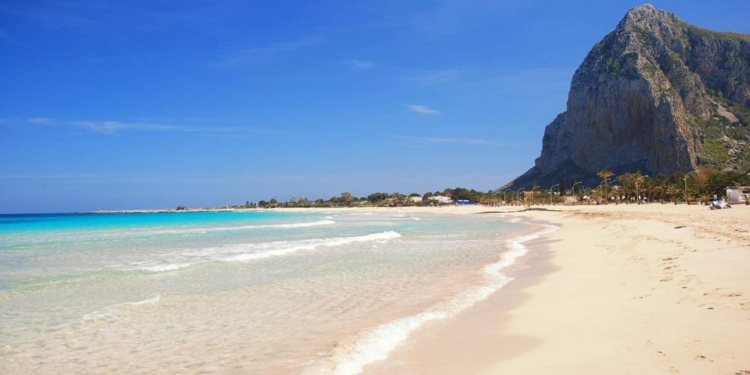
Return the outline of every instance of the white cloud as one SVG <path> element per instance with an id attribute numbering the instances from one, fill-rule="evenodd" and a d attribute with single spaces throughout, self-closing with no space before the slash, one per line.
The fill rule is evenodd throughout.
<path id="1" fill-rule="evenodd" d="M 412 104 L 406 105 L 406 107 L 413 112 L 425 115 L 431 116 L 435 115 L 439 115 L 443 114 L 441 112 L 422 105 Z"/>
<path id="2" fill-rule="evenodd" d="M 32 118 L 28 119 L 28 122 L 34 124 L 46 125 L 51 124 L 51 120 L 49 118 L 37 117 L 36 118 Z"/>
<path id="3" fill-rule="evenodd" d="M 92 131 L 107 134 L 113 134 L 123 130 L 164 131 L 190 131 L 189 128 L 182 126 L 168 125 L 139 123 L 130 123 L 114 121 L 65 121 L 64 123 L 67 125 L 86 128 Z"/>
<path id="4" fill-rule="evenodd" d="M 348 62 L 351 67 L 355 69 L 363 70 L 367 70 L 371 69 L 375 67 L 374 63 L 370 61 L 352 59 L 348 61 Z"/>
<path id="5" fill-rule="evenodd" d="M 517 145 L 494 142 L 490 140 L 478 138 L 459 138 L 437 137 L 419 137 L 399 136 L 395 136 L 396 139 L 407 141 L 413 144 L 428 145 L 462 144 L 463 145 L 488 146 L 517 147 Z"/>
<path id="6" fill-rule="evenodd" d="M 487 145 L 492 143 L 488 141 L 483 139 L 454 138 L 427 137 L 412 137 L 396 136 L 397 139 L 401 139 L 417 143 L 428 144 L 457 144 L 480 145 Z"/>
<path id="7" fill-rule="evenodd" d="M 458 69 L 449 69 L 451 70 L 428 71 L 417 75 L 411 78 L 412 80 L 422 84 L 429 85 L 440 84 L 452 82 L 458 80 L 463 73 L 463 71 Z"/>
<path id="8" fill-rule="evenodd" d="M 288 53 L 308 48 L 319 44 L 322 40 L 318 37 L 307 37 L 292 41 L 272 44 L 264 47 L 258 47 L 244 48 L 227 54 L 217 61 L 209 65 L 219 67 L 230 67 L 271 62 L 281 54 Z"/>
<path id="9" fill-rule="evenodd" d="M 209 126 L 177 125 L 140 122 L 104 121 L 74 120 L 76 121 L 57 121 L 46 118 L 30 118 L 27 123 L 38 125 L 42 125 L 62 127 L 84 128 L 96 133 L 107 134 L 116 134 L 125 131 L 168 132 L 218 133 L 233 136 L 238 136 L 251 134 L 255 135 L 276 136 L 299 136 L 298 134 L 280 131 L 268 131 L 245 127 Z"/>

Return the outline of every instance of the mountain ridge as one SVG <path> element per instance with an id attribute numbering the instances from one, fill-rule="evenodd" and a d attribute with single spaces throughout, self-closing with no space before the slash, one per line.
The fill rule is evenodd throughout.
<path id="1" fill-rule="evenodd" d="M 616 27 L 591 49 L 573 76 L 565 112 L 558 115 L 545 129 L 541 154 L 531 169 L 502 188 L 528 188 L 535 184 L 542 186 L 554 184 L 564 180 L 595 181 L 598 170 L 609 169 L 617 174 L 638 171 L 648 174 L 664 174 L 685 173 L 705 165 L 724 170 L 737 170 L 750 164 L 750 109 L 750 35 L 731 32 L 715 32 L 689 24 L 671 13 L 647 4 L 629 10 Z"/>

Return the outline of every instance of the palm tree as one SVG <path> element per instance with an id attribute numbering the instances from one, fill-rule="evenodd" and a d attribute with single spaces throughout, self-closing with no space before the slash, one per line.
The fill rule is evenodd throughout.
<path id="1" fill-rule="evenodd" d="M 638 204 L 641 204 L 641 200 L 640 196 L 641 192 L 647 192 L 648 190 L 644 183 L 646 180 L 646 176 L 644 176 L 639 172 L 634 174 L 633 175 L 633 182 L 635 186 L 635 190 L 636 200 Z"/>
<path id="2" fill-rule="evenodd" d="M 594 189 L 590 192 L 591 194 L 591 198 L 597 202 L 598 205 L 599 203 L 600 202 L 605 201 L 606 203 L 606 200 L 604 199 L 606 195 L 603 189 L 599 188 L 600 189 Z"/>
<path id="3" fill-rule="evenodd" d="M 597 174 L 599 177 L 603 179 L 603 181 L 605 188 L 605 205 L 608 201 L 609 181 L 609 178 L 613 176 L 614 174 L 613 172 L 607 169 L 602 169 L 604 170 L 600 170 Z"/>
<path id="4" fill-rule="evenodd" d="M 628 204 L 630 200 L 630 197 L 634 194 L 636 190 L 635 186 L 636 180 L 636 174 L 632 173 L 627 173 L 617 177 L 617 179 L 621 184 L 621 194 L 625 195 L 625 203 Z"/>
<path id="5" fill-rule="evenodd" d="M 683 193 L 683 189 L 677 186 L 673 185 L 670 184 L 667 188 L 666 193 L 667 191 L 667 195 L 669 195 L 673 203 L 676 205 L 678 204 L 678 198 L 681 193 Z"/>
<path id="6" fill-rule="evenodd" d="M 658 199 L 661 204 L 665 203 L 664 202 L 665 188 L 661 186 L 655 186 L 650 189 L 651 194 L 650 195 L 650 201 L 653 201 L 658 191 Z"/>

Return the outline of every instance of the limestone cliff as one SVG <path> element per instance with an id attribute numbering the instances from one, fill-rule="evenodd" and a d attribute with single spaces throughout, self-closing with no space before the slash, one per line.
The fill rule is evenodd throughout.
<path id="1" fill-rule="evenodd" d="M 750 110 L 750 36 L 735 33 L 713 32 L 690 25 L 671 13 L 657 9 L 648 4 L 630 10 L 613 31 L 593 47 L 573 76 L 566 111 L 558 116 L 545 130 L 541 155 L 535 162 L 535 166 L 507 186 L 517 188 L 530 186 L 534 183 L 544 186 L 566 179 L 594 179 L 597 171 L 607 168 L 619 173 L 640 171 L 647 174 L 686 172 L 702 165 L 710 165 L 721 169 L 745 167 L 750 161 Z"/>

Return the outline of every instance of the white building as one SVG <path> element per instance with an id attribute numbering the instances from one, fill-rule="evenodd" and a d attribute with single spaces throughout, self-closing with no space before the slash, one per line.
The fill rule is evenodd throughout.
<path id="1" fill-rule="evenodd" d="M 746 203 L 746 196 L 750 196 L 750 187 L 744 186 L 728 186 L 726 190 L 727 200 L 728 198 L 728 203 L 733 204 Z"/>
<path id="2" fill-rule="evenodd" d="M 438 195 L 439 196 L 434 196 L 430 197 L 431 200 L 438 203 L 439 204 L 453 204 L 453 200 L 449 197 Z"/>

